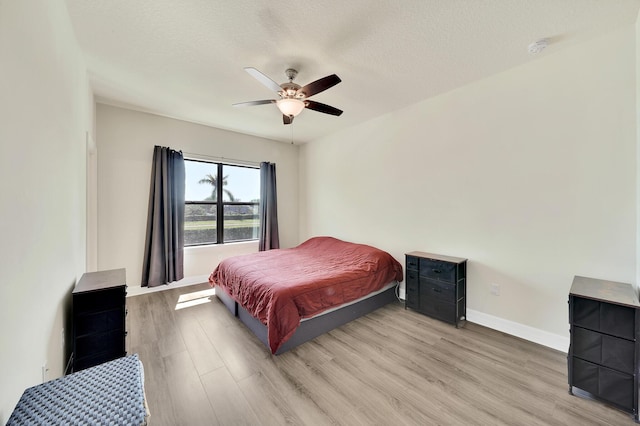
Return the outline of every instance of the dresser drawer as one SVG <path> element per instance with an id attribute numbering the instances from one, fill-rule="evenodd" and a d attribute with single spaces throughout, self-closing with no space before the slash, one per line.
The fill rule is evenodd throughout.
<path id="1" fill-rule="evenodd" d="M 420 298 L 420 311 L 428 315 L 446 322 L 455 323 L 457 319 L 456 316 L 456 305 L 452 303 L 449 303 L 439 299 L 427 298 L 421 295 Z"/>
<path id="2" fill-rule="evenodd" d="M 571 369 L 570 373 L 572 377 L 572 385 L 592 394 L 597 396 L 599 387 L 598 382 L 598 365 L 576 358 L 572 358 L 571 363 Z"/>
<path id="3" fill-rule="evenodd" d="M 418 271 L 408 270 L 406 272 L 406 282 L 407 286 L 412 284 L 417 286 L 419 280 Z"/>
<path id="4" fill-rule="evenodd" d="M 417 271 L 419 267 L 419 258 L 412 256 L 406 256 L 406 268 L 409 272 L 409 270 Z"/>
<path id="5" fill-rule="evenodd" d="M 628 339 L 634 339 L 635 327 L 635 309 L 630 307 L 622 306 L 574 296 L 573 301 L 573 323 L 578 326 Z"/>
<path id="6" fill-rule="evenodd" d="M 88 312 L 93 312 L 121 307 L 124 308 L 126 295 L 126 289 L 124 285 L 106 290 L 85 292 L 86 293 L 77 293 L 73 295 L 73 309 L 74 315 L 77 315 Z"/>
<path id="7" fill-rule="evenodd" d="M 91 367 L 122 357 L 126 355 L 126 353 L 114 352 L 104 353 L 96 354 L 79 359 L 74 359 L 74 372 L 75 372 Z"/>
<path id="8" fill-rule="evenodd" d="M 612 370 L 603 367 L 599 367 L 599 395 L 604 399 L 630 410 L 633 408 L 633 395 L 634 379 L 632 375 L 625 374 Z"/>
<path id="9" fill-rule="evenodd" d="M 455 285 L 437 281 L 430 279 L 420 278 L 419 292 L 422 297 L 441 300 L 448 303 L 453 303 L 456 301 L 455 290 L 456 289 Z"/>
<path id="10" fill-rule="evenodd" d="M 420 258 L 419 261 L 419 272 L 420 276 L 452 283 L 454 283 L 456 278 L 456 264 L 454 263 L 446 262 L 434 259 Z"/>
<path id="11" fill-rule="evenodd" d="M 419 310 L 419 295 L 416 291 L 413 292 L 409 290 L 406 296 L 405 301 L 405 306 L 412 309 Z"/>
<path id="12" fill-rule="evenodd" d="M 405 300 L 406 307 L 409 307 L 413 309 L 417 309 L 419 305 L 419 285 L 418 272 L 414 270 L 407 269 L 405 281 L 406 285 L 406 289 Z"/>
<path id="13" fill-rule="evenodd" d="M 574 327 L 573 331 L 574 335 L 573 344 L 573 354 L 579 358 L 630 374 L 634 373 L 634 342 L 619 338 L 599 333 L 578 327 Z"/>
<path id="14" fill-rule="evenodd" d="M 125 317 L 124 310 L 121 308 L 100 312 L 92 314 L 84 314 L 78 317 L 78 320 L 76 324 L 76 337 L 81 337 L 88 334 L 105 332 L 113 330 L 123 330 L 125 327 Z"/>
<path id="15" fill-rule="evenodd" d="M 90 334 L 76 339 L 75 346 L 76 353 L 74 355 L 79 359 L 92 354 L 107 353 L 115 353 L 119 354 L 124 353 L 125 343 L 125 331 L 121 329 L 122 330 L 114 330 L 103 333 Z"/>
<path id="16" fill-rule="evenodd" d="M 572 367 L 573 386 L 627 409 L 633 409 L 633 384 L 634 382 L 633 375 L 623 373 L 586 361 L 577 358 L 573 358 L 571 363 Z"/>

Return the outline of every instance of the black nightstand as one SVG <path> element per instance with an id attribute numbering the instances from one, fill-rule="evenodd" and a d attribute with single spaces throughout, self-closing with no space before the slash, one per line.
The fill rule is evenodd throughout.
<path id="1" fill-rule="evenodd" d="M 77 371 L 103 363 L 126 355 L 125 347 L 126 287 L 125 269 L 111 270 L 87 273 L 83 274 L 72 293 L 73 303 L 73 371 Z"/>
<path id="2" fill-rule="evenodd" d="M 634 288 L 629 284 L 575 276 L 569 295 L 570 345 L 568 355 L 568 372 L 569 392 L 573 393 L 575 388 L 585 391 L 595 397 L 633 414 L 638 423 L 638 388 L 640 305 Z"/>

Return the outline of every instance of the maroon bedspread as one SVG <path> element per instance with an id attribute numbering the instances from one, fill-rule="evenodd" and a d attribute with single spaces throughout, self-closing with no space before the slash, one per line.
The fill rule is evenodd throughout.
<path id="1" fill-rule="evenodd" d="M 274 354 L 293 334 L 303 318 L 311 317 L 335 306 L 352 301 L 380 289 L 393 280 L 402 281 L 402 267 L 390 254 L 370 246 L 345 242 L 331 237 L 314 237 L 294 248 L 273 250 L 238 256 L 223 260 L 209 277 L 210 285 L 219 285 L 234 299 L 250 313 L 267 326 L 270 349 Z"/>

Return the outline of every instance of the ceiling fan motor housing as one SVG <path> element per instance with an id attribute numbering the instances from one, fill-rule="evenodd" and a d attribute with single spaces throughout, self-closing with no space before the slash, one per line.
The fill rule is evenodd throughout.
<path id="1" fill-rule="evenodd" d="M 282 98 L 296 98 L 301 99 L 305 97 L 304 93 L 298 91 L 302 87 L 298 84 L 291 82 L 287 82 L 289 83 L 284 83 L 279 86 L 283 89 L 279 93 Z"/>

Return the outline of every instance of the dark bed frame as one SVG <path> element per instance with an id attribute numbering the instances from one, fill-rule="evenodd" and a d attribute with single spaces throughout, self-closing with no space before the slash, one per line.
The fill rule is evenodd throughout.
<path id="1" fill-rule="evenodd" d="M 367 314 L 389 303 L 396 301 L 396 286 L 393 286 L 373 296 L 324 314 L 302 321 L 292 336 L 277 350 L 276 355 L 283 353 L 312 339 L 331 330 Z M 215 293 L 233 315 L 239 318 L 263 343 L 269 349 L 267 327 L 236 302 L 225 290 L 216 285 Z"/>

